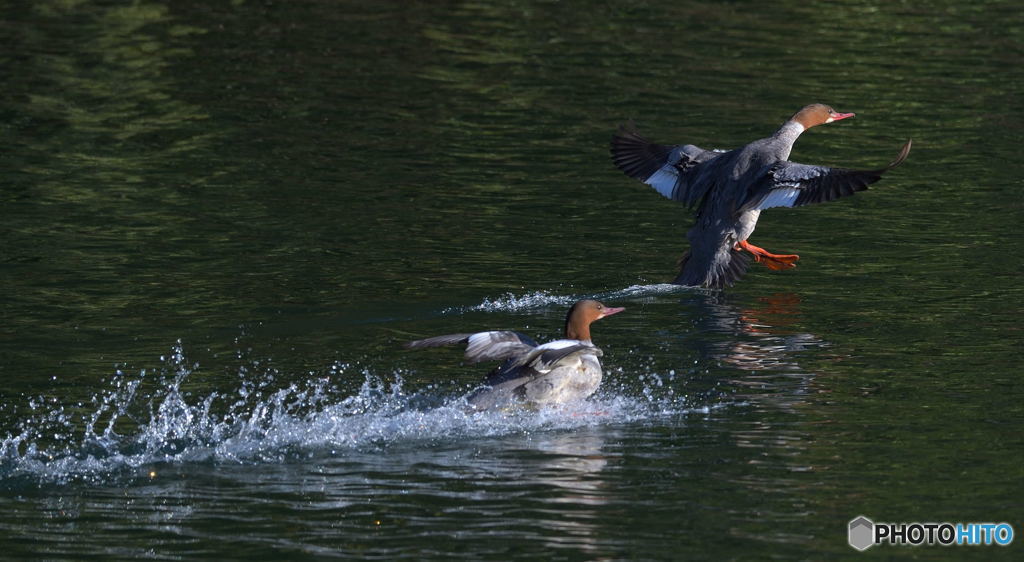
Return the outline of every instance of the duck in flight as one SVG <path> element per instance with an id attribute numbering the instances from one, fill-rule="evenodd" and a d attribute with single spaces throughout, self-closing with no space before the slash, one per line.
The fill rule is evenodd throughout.
<path id="1" fill-rule="evenodd" d="M 811 104 L 799 110 L 772 135 L 730 151 L 710 151 L 691 145 L 662 145 L 652 143 L 642 136 L 632 123 L 621 126 L 611 140 L 611 156 L 616 166 L 627 175 L 648 184 L 664 196 L 696 210 L 696 224 L 687 232 L 690 248 L 680 261 L 680 271 L 673 283 L 684 285 L 717 288 L 731 286 L 747 271 L 748 259 L 742 252 L 749 252 L 755 260 L 774 270 L 793 268 L 799 256 L 791 254 L 774 254 L 748 242 L 762 210 L 774 207 L 792 207 L 830 201 L 865 190 L 885 173 L 905 160 L 911 148 L 909 139 L 891 164 L 875 170 L 854 170 L 802 164 L 787 161 L 793 145 L 801 133 L 812 127 L 853 117 L 855 113 L 840 113 L 823 104 Z"/>
<path id="2" fill-rule="evenodd" d="M 466 344 L 465 358 L 468 362 L 503 361 L 501 365 L 486 376 L 485 385 L 468 396 L 467 400 L 473 409 L 480 410 L 505 407 L 519 403 L 537 407 L 566 404 L 583 400 L 595 392 L 601 383 L 602 371 L 599 358 L 603 353 L 591 341 L 590 324 L 597 320 L 621 312 L 624 308 L 609 307 L 595 300 L 582 300 L 571 306 L 565 321 L 564 338 L 540 345 L 526 335 L 513 331 L 491 331 L 445 335 L 409 342 L 404 346 L 411 349 Z"/>

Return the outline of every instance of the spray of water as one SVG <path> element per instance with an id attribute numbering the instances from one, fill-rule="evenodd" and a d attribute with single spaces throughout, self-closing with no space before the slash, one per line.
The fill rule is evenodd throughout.
<path id="1" fill-rule="evenodd" d="M 117 370 L 105 390 L 85 403 L 62 406 L 40 398 L 28 400 L 28 411 L 13 423 L 13 429 L 0 442 L 0 488 L 44 484 L 97 483 L 147 478 L 153 466 L 162 463 L 240 463 L 285 462 L 318 454 L 344 454 L 344 450 L 385 448 L 397 442 L 423 441 L 426 447 L 433 442 L 575 428 L 702 411 L 674 393 L 671 384 L 663 384 L 674 375 L 644 374 L 640 393 L 610 386 L 587 402 L 563 409 L 486 412 L 470 412 L 461 393 L 446 395 L 432 388 L 407 393 L 401 371 L 382 377 L 359 365 L 333 364 L 321 377 L 303 378 L 299 384 L 271 370 L 240 368 L 237 387 L 231 391 L 189 390 L 188 378 L 199 366 L 189 364 L 179 341 L 160 369 L 129 374 Z M 336 381 L 363 380 L 357 391 L 341 389 Z"/>
<path id="2" fill-rule="evenodd" d="M 520 312 L 536 310 L 554 305 L 563 306 L 569 306 L 579 300 L 588 298 L 611 301 L 628 298 L 633 299 L 679 292 L 693 291 L 692 288 L 671 284 L 655 284 L 653 285 L 633 285 L 623 289 L 587 294 L 582 293 L 578 294 L 558 295 L 548 291 L 538 291 L 518 295 L 510 292 L 495 298 L 486 298 L 477 305 L 447 308 L 442 313 L 449 314 L 455 314 L 469 312 Z"/>

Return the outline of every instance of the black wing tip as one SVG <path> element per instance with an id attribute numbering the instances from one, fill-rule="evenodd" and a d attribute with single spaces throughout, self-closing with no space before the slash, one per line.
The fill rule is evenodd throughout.
<path id="1" fill-rule="evenodd" d="M 620 125 L 618 131 L 613 133 L 610 144 L 610 155 L 616 167 L 628 176 L 641 181 L 645 181 L 667 163 L 673 147 L 665 145 L 655 144 L 640 134 L 633 121 L 630 120 Z"/>
<path id="2" fill-rule="evenodd" d="M 611 139 L 610 150 L 614 158 L 618 152 L 619 153 L 633 149 L 641 148 L 652 143 L 640 133 L 635 123 L 631 120 L 628 121 L 619 125 L 618 130 L 613 133 Z"/>
<path id="3" fill-rule="evenodd" d="M 631 117 L 618 126 L 617 132 L 613 133 L 613 137 L 617 136 L 632 137 L 638 137 L 641 139 L 645 140 L 641 134 L 635 121 Z"/>
<path id="4" fill-rule="evenodd" d="M 833 201 L 846 196 L 851 196 L 859 192 L 868 190 L 868 186 L 879 181 L 886 172 L 900 165 L 907 159 L 912 147 L 912 139 L 908 139 L 894 160 L 883 168 L 871 170 L 852 170 L 837 168 L 833 170 L 848 177 L 846 183 L 819 183 L 815 188 L 805 190 L 799 194 L 792 206 L 795 207 Z"/>

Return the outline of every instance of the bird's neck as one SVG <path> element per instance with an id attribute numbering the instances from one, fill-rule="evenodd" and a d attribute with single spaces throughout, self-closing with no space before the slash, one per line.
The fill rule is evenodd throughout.
<path id="1" fill-rule="evenodd" d="M 774 134 L 772 138 L 779 146 L 780 150 L 785 153 L 782 159 L 787 159 L 794 143 L 805 130 L 805 128 L 801 123 L 791 120 L 783 124 Z"/>
<path id="2" fill-rule="evenodd" d="M 566 339 L 569 339 L 583 341 L 590 341 L 591 337 L 589 326 L 585 324 L 572 322 L 571 321 L 566 323 L 565 328 L 565 335 Z"/>

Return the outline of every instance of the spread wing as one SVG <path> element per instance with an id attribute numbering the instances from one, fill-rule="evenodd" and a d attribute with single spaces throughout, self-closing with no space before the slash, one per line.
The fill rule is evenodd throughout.
<path id="1" fill-rule="evenodd" d="M 575 340 L 558 340 L 534 348 L 526 357 L 510 359 L 498 369 L 488 375 L 485 383 L 493 387 L 513 387 L 523 384 L 535 378 L 548 373 L 573 356 L 580 353 L 587 353 L 600 356 L 604 353 L 596 346 Z"/>
<path id="2" fill-rule="evenodd" d="M 544 374 L 557 367 L 563 361 L 578 353 L 589 353 L 599 357 L 603 355 L 602 351 L 594 345 L 576 340 L 557 340 L 537 347 L 522 363 L 540 373 Z"/>
<path id="3" fill-rule="evenodd" d="M 723 152 L 705 150 L 693 145 L 679 145 L 671 146 L 652 143 L 640 134 L 634 123 L 630 121 L 619 128 L 612 138 L 610 150 L 613 162 L 624 173 L 649 185 L 664 196 L 692 207 L 702 198 L 711 185 L 700 171 L 700 164 L 714 159 Z"/>
<path id="4" fill-rule="evenodd" d="M 472 363 L 495 360 L 505 360 L 513 358 L 528 356 L 537 348 L 536 342 L 523 334 L 513 331 L 489 331 L 469 334 L 449 334 L 405 343 L 405 348 L 414 349 L 453 345 L 466 344 L 465 359 Z"/>
<path id="5" fill-rule="evenodd" d="M 466 398 L 475 409 L 487 409 L 511 399 L 516 389 L 545 375 L 573 356 L 582 353 L 593 354 L 599 356 L 603 355 L 602 351 L 595 346 L 574 340 L 559 340 L 536 347 L 530 355 L 519 360 L 514 358 L 507 361 L 500 367 L 489 373 L 484 382 L 485 386 L 476 390 Z"/>
<path id="6" fill-rule="evenodd" d="M 894 161 L 882 168 L 874 170 L 853 170 L 801 164 L 785 161 L 773 165 L 763 179 L 752 187 L 739 211 L 767 209 L 773 207 L 793 207 L 815 203 L 827 202 L 868 189 L 869 185 L 879 180 L 885 172 L 901 164 L 908 156 L 912 143 L 908 140 Z"/>

